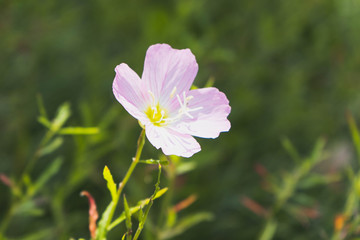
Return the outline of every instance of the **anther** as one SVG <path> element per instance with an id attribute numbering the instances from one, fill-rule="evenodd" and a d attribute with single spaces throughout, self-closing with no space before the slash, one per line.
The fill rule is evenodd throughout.
<path id="1" fill-rule="evenodd" d="M 170 98 L 173 98 L 177 89 L 176 86 L 175 86 L 170 94 Z"/>

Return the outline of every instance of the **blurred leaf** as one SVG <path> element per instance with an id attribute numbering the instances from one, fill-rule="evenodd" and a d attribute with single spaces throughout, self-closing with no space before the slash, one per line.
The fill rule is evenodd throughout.
<path id="1" fill-rule="evenodd" d="M 59 137 L 57 137 L 44 147 L 40 149 L 39 153 L 39 157 L 46 155 L 51 153 L 60 147 L 63 143 L 63 138 Z"/>
<path id="2" fill-rule="evenodd" d="M 48 128 L 52 127 L 51 126 L 51 123 L 48 119 L 43 116 L 39 116 L 38 118 L 38 122 L 42 124 L 44 126 Z"/>
<path id="3" fill-rule="evenodd" d="M 341 176 L 340 174 L 322 175 L 313 173 L 309 175 L 304 178 L 299 182 L 298 187 L 302 189 L 305 189 L 313 187 L 320 185 L 326 185 L 331 183 L 340 181 L 341 180 Z"/>
<path id="4" fill-rule="evenodd" d="M 44 210 L 41 209 L 36 205 L 35 200 L 31 199 L 27 199 L 29 200 L 23 202 L 15 208 L 14 215 L 24 216 L 28 215 L 33 216 L 40 216 L 44 214 Z"/>
<path id="5" fill-rule="evenodd" d="M 107 182 L 107 186 L 111 194 L 113 202 L 117 197 L 117 194 L 116 185 L 114 181 L 110 171 L 107 166 L 105 166 L 103 172 L 103 176 L 104 178 Z"/>
<path id="6" fill-rule="evenodd" d="M 297 151 L 291 142 L 288 138 L 283 138 L 281 142 L 285 150 L 288 152 L 291 157 L 296 163 L 300 163 L 301 161 L 301 159 Z"/>
<path id="7" fill-rule="evenodd" d="M 139 160 L 139 163 L 150 164 L 155 164 L 168 165 L 169 163 L 167 159 L 160 160 L 148 159 L 146 160 Z"/>
<path id="8" fill-rule="evenodd" d="M 180 162 L 177 167 L 176 170 L 176 174 L 179 175 L 184 174 L 191 171 L 195 169 L 197 165 L 195 162 Z"/>
<path id="9" fill-rule="evenodd" d="M 37 102 L 40 115 L 42 117 L 45 119 L 49 118 L 47 116 L 46 109 L 45 109 L 42 96 L 39 94 L 37 94 Z"/>
<path id="10" fill-rule="evenodd" d="M 213 87 L 215 82 L 215 78 L 214 77 L 210 77 L 207 81 L 204 87 L 204 88 Z"/>
<path id="11" fill-rule="evenodd" d="M 58 112 L 56 116 L 53 120 L 51 125 L 51 129 L 53 132 L 57 132 L 63 125 L 63 124 L 67 121 L 71 114 L 70 108 L 70 104 L 68 103 L 64 103 L 59 107 Z"/>
<path id="12" fill-rule="evenodd" d="M 59 157 L 55 159 L 51 164 L 41 175 L 33 185 L 31 188 L 29 188 L 27 193 L 29 197 L 32 196 L 44 186 L 48 180 L 56 174 L 59 170 L 61 166 L 63 161 L 62 158 Z"/>
<path id="13" fill-rule="evenodd" d="M 100 131 L 100 129 L 96 127 L 65 127 L 65 128 L 60 129 L 58 133 L 64 135 L 85 135 L 98 134 Z"/>
<path id="14" fill-rule="evenodd" d="M 181 234 L 188 230 L 190 228 L 204 221 L 212 221 L 214 218 L 213 214 L 212 214 L 208 212 L 199 212 L 185 217 L 178 221 L 174 228 L 168 229 L 162 232 L 160 232 L 160 239 L 167 239 L 172 238 Z"/>
<path id="15" fill-rule="evenodd" d="M 347 120 L 349 125 L 350 131 L 352 135 L 353 142 L 355 146 L 358 156 L 360 162 L 360 136 L 357 125 L 350 111 L 348 111 L 346 117 L 347 115 Z"/>
<path id="16" fill-rule="evenodd" d="M 167 215 L 166 226 L 168 228 L 172 228 L 175 224 L 177 220 L 177 212 L 173 209 L 175 208 L 170 208 L 168 211 Z"/>
<path id="17" fill-rule="evenodd" d="M 12 237 L 13 240 L 32 240 L 47 239 L 51 239 L 54 235 L 54 229 L 52 228 L 47 228 L 39 231 L 37 231 L 33 233 L 13 239 Z M 1 237 L 0 238 L 2 240 L 3 240 Z M 4 239 L 5 240 L 5 237 Z"/>
<path id="18" fill-rule="evenodd" d="M 262 233 L 259 239 L 260 240 L 268 240 L 272 239 L 276 231 L 277 227 L 277 222 L 275 220 L 271 219 L 269 220 L 268 220 Z"/>

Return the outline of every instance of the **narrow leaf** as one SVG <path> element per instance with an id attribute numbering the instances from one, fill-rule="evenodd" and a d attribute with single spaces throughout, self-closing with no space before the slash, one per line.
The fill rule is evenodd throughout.
<path id="1" fill-rule="evenodd" d="M 133 215 L 140 210 L 150 202 L 150 198 L 148 198 L 138 202 L 136 206 L 130 208 L 129 210 L 131 215 Z M 122 212 L 120 216 L 116 219 L 109 225 L 108 230 L 110 230 L 122 222 L 126 219 L 125 214 L 125 212 Z M 169 188 L 162 188 L 164 189 L 160 189 L 153 198 L 154 200 L 160 197 L 164 194 L 165 194 L 168 189 Z"/>
<path id="2" fill-rule="evenodd" d="M 96 239 L 99 240 L 106 240 L 101 236 L 105 236 L 105 235 L 107 231 L 106 226 L 108 220 L 110 216 L 110 214 L 114 204 L 113 200 L 107 207 L 103 214 L 102 215 L 101 219 L 98 224 L 98 230 L 96 234 Z"/>
<path id="3" fill-rule="evenodd" d="M 43 116 L 39 116 L 37 120 L 38 120 L 38 122 L 42 124 L 44 126 L 48 128 L 49 128 L 51 127 L 51 123 L 48 119 Z"/>
<path id="4" fill-rule="evenodd" d="M 168 165 L 169 163 L 170 162 L 166 159 L 162 160 L 146 159 L 148 160 L 142 160 L 138 161 L 141 163 L 148 164 L 155 164 Z"/>
<path id="5" fill-rule="evenodd" d="M 40 189 L 46 184 L 46 182 L 58 172 L 61 166 L 63 161 L 62 158 L 59 157 L 55 159 L 51 164 L 42 174 L 37 180 L 34 184 L 29 190 L 28 188 L 28 196 L 32 196 Z"/>
<path id="6" fill-rule="evenodd" d="M 213 214 L 206 212 L 199 212 L 181 219 L 175 227 L 160 233 L 160 238 L 163 239 L 167 239 L 172 238 L 179 235 L 183 233 L 190 228 L 204 221 L 212 221 L 214 218 Z"/>
<path id="7" fill-rule="evenodd" d="M 110 171 L 107 166 L 105 166 L 103 172 L 103 176 L 104 178 L 107 182 L 107 186 L 111 194 L 113 202 L 117 197 L 116 186 L 116 185 L 114 181 Z"/>
<path id="8" fill-rule="evenodd" d="M 45 109 L 43 100 L 41 95 L 39 93 L 37 96 L 37 102 L 40 115 L 41 116 L 45 118 L 46 120 L 47 118 L 47 114 Z"/>
<path id="9" fill-rule="evenodd" d="M 127 200 L 124 194 L 124 209 L 126 220 L 125 225 L 126 223 L 127 232 L 127 236 L 129 236 L 131 238 L 132 229 L 131 214 Z"/>
<path id="10" fill-rule="evenodd" d="M 360 159 L 360 136 L 358 128 L 356 123 L 350 111 L 348 111 L 346 117 L 347 115 L 347 120 L 349 125 L 350 131 L 352 135 L 353 142 L 355 146 L 358 155 L 359 161 Z"/>
<path id="11" fill-rule="evenodd" d="M 51 153 L 60 147 L 63 143 L 63 139 L 61 137 L 57 137 L 44 147 L 40 149 L 39 154 L 40 157 Z"/>
<path id="12" fill-rule="evenodd" d="M 71 114 L 70 107 L 69 103 L 64 103 L 59 107 L 58 112 L 56 116 L 52 122 L 51 129 L 53 132 L 57 132 L 63 125 L 68 119 L 69 118 Z"/>
<path id="13" fill-rule="evenodd" d="M 96 204 L 94 199 L 90 193 L 86 191 L 83 191 L 79 194 L 82 196 L 86 196 L 88 198 L 89 204 L 89 229 L 91 236 L 91 238 L 95 238 L 96 237 L 96 233 L 97 227 L 96 222 L 98 218 L 98 214 Z"/>
<path id="14" fill-rule="evenodd" d="M 281 142 L 284 148 L 295 162 L 298 163 L 302 162 L 301 161 L 301 159 L 296 149 L 288 138 L 283 138 Z"/>
<path id="15" fill-rule="evenodd" d="M 275 234 L 277 227 L 277 222 L 275 220 L 271 219 L 269 219 L 266 224 L 265 228 L 261 235 L 259 239 L 262 240 L 271 240 Z"/>
<path id="16" fill-rule="evenodd" d="M 88 135 L 97 134 L 100 132 L 99 128 L 95 127 L 64 127 L 66 128 L 62 128 L 59 132 L 59 134 L 66 135 Z"/>

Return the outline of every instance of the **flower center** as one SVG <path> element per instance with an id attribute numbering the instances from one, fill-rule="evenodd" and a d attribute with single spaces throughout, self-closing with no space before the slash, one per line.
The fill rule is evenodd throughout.
<path id="1" fill-rule="evenodd" d="M 167 122 L 166 121 L 167 115 L 164 109 L 162 109 L 157 103 L 157 105 L 153 107 L 149 106 L 145 113 L 147 113 L 146 114 L 152 123 L 156 126 L 162 126 L 166 125 Z"/>
<path id="2" fill-rule="evenodd" d="M 192 112 L 197 111 L 202 109 L 202 107 L 193 108 L 189 108 L 188 105 L 189 101 L 194 98 L 192 97 L 194 96 L 186 96 L 185 92 L 184 91 L 182 95 L 183 99 L 181 99 L 180 95 L 177 94 L 176 97 L 178 101 L 180 107 L 178 110 L 178 114 L 173 117 L 169 117 L 167 111 L 164 109 L 160 107 L 159 103 L 156 103 L 156 100 L 154 95 L 150 90 L 148 91 L 152 99 L 152 102 L 145 112 L 145 113 L 151 122 L 156 126 L 164 126 L 168 124 L 173 123 L 181 119 L 183 115 L 185 115 L 189 118 L 191 119 L 195 118 L 189 113 Z M 176 87 L 174 87 L 174 88 L 170 95 L 170 99 L 174 97 L 176 91 Z"/>

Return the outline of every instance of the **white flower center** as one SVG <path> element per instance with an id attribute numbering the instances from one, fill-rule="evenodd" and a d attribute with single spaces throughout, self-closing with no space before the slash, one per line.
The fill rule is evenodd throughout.
<path id="1" fill-rule="evenodd" d="M 152 123 L 156 126 L 164 126 L 170 123 L 176 122 L 176 121 L 180 120 L 183 115 L 185 115 L 192 119 L 195 118 L 189 113 L 202 109 L 202 107 L 193 108 L 189 108 L 188 105 L 189 101 L 195 97 L 191 96 L 186 96 L 185 92 L 182 93 L 183 100 L 179 95 L 180 94 L 176 94 L 177 99 L 179 103 L 180 107 L 176 116 L 174 117 L 169 117 L 168 115 L 168 111 L 164 108 L 157 102 L 156 101 L 154 94 L 149 90 L 148 92 L 152 98 L 152 102 L 145 112 L 148 117 Z M 170 95 L 170 99 L 174 97 L 176 91 L 176 87 L 175 86 Z"/>

